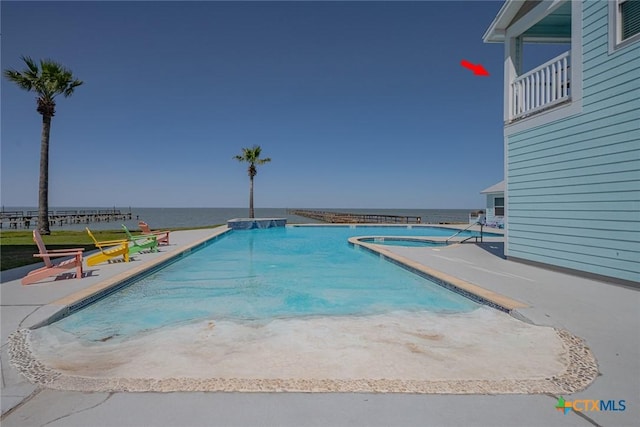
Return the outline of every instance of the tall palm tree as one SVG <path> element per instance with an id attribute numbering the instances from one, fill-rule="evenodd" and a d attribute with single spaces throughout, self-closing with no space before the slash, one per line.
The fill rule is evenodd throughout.
<path id="1" fill-rule="evenodd" d="M 257 173 L 256 165 L 261 165 L 270 162 L 271 158 L 260 158 L 261 150 L 260 146 L 255 145 L 251 148 L 242 148 L 242 154 L 234 157 L 237 161 L 249 163 L 248 172 L 250 180 L 249 216 L 251 218 L 255 218 L 254 209 L 253 195 L 254 185 L 254 178 Z"/>
<path id="2" fill-rule="evenodd" d="M 48 212 L 48 185 L 49 145 L 51 120 L 55 113 L 55 97 L 61 94 L 67 97 L 72 95 L 76 87 L 80 86 L 83 82 L 73 77 L 72 72 L 61 65 L 51 60 L 41 60 L 39 65 L 29 57 L 24 56 L 21 58 L 28 67 L 21 72 L 13 69 L 4 70 L 4 76 L 23 89 L 37 94 L 37 112 L 42 115 L 42 125 L 40 159 L 38 231 L 42 234 L 50 234 Z"/>

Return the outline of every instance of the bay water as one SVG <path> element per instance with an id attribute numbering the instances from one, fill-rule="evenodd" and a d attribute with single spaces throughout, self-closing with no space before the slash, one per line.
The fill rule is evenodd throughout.
<path id="1" fill-rule="evenodd" d="M 131 219 L 123 221 L 94 222 L 77 224 L 51 224 L 51 230 L 83 230 L 86 226 L 93 230 L 101 230 L 120 229 L 122 224 L 126 225 L 130 230 L 138 230 L 138 220 L 146 221 L 152 229 L 187 227 L 201 227 L 225 224 L 230 219 L 248 217 L 248 208 L 157 208 L 135 207 L 51 207 L 49 211 L 90 210 L 119 210 L 123 213 L 131 213 Z M 422 223 L 467 223 L 469 213 L 473 209 L 369 209 L 347 208 L 307 208 L 313 210 L 365 214 L 393 215 L 421 217 Z M 318 221 L 295 215 L 290 215 L 287 208 L 255 208 L 255 216 L 265 218 L 286 218 L 288 224 L 303 223 L 318 223 Z M 2 211 L 35 211 L 38 207 L 3 207 Z M 3 229 L 8 229 L 7 223 Z"/>

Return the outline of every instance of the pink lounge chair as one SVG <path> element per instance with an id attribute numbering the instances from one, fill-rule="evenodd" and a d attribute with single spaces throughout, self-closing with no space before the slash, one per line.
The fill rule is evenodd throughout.
<path id="1" fill-rule="evenodd" d="M 47 250 L 41 236 L 37 230 L 33 230 L 33 239 L 38 247 L 39 253 L 32 256 L 37 257 L 41 257 L 46 265 L 43 267 L 29 272 L 21 281 L 22 285 L 27 285 L 32 284 L 38 281 L 51 276 L 57 276 L 63 273 L 67 272 L 71 269 L 76 269 L 76 278 L 80 280 L 83 276 L 82 260 L 84 248 L 75 248 L 56 250 Z M 58 257 L 66 257 L 73 256 L 73 258 L 56 263 L 51 262 L 51 258 Z"/>
<path id="2" fill-rule="evenodd" d="M 151 231 L 147 223 L 143 221 L 138 221 L 138 225 L 142 232 L 142 234 L 146 234 L 155 235 L 157 240 L 158 244 L 162 244 L 169 245 L 169 235 L 170 231 Z"/>

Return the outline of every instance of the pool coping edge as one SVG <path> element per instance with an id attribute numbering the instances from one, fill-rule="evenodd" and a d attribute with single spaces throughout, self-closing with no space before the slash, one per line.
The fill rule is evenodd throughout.
<path id="1" fill-rule="evenodd" d="M 355 236 L 348 239 L 349 244 L 362 248 L 410 271 L 428 279 L 452 291 L 482 304 L 487 305 L 504 312 L 510 313 L 515 310 L 530 307 L 526 304 L 466 281 L 451 275 L 427 266 L 400 255 L 396 254 L 381 246 L 361 241 L 360 239 L 371 238 L 376 236 Z"/>

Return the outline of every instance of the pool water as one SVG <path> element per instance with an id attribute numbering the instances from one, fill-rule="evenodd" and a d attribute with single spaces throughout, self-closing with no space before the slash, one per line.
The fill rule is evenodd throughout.
<path id="1" fill-rule="evenodd" d="M 276 318 L 364 315 L 380 314 L 396 311 L 429 311 L 439 313 L 455 313 L 476 310 L 478 304 L 366 251 L 348 244 L 347 239 L 352 236 L 373 235 L 449 236 L 453 231 L 445 229 L 414 227 L 285 227 L 279 228 L 233 231 L 213 243 L 129 286 L 98 301 L 48 326 L 61 329 L 89 341 L 102 341 L 123 339 L 170 325 L 174 326 L 202 320 L 227 320 L 235 322 L 264 324 Z"/>

